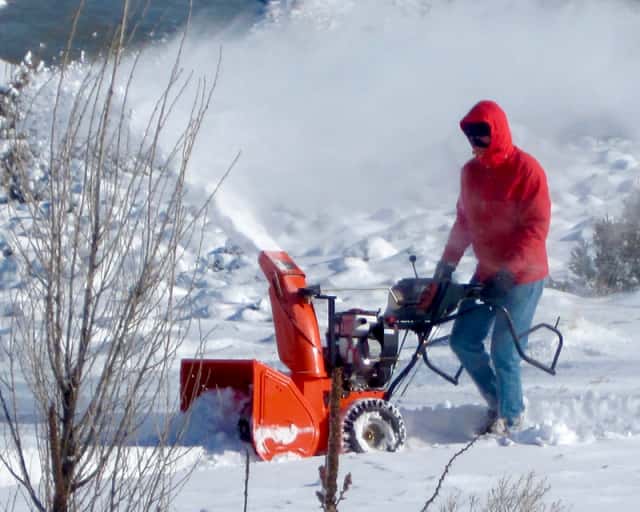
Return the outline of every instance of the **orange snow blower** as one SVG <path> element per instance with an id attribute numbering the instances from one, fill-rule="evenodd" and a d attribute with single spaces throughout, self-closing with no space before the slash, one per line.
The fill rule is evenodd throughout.
<path id="1" fill-rule="evenodd" d="M 268 281 L 278 354 L 290 371 L 284 373 L 255 360 L 186 359 L 181 362 L 181 410 L 186 411 L 197 397 L 206 391 L 230 388 L 247 404 L 241 413 L 238 429 L 241 439 L 252 443 L 258 456 L 266 461 L 283 454 L 309 456 L 324 453 L 327 447 L 329 406 L 328 399 L 331 385 L 330 370 L 338 366 L 343 368 L 343 395 L 340 402 L 345 448 L 359 452 L 375 450 L 396 451 L 406 440 L 406 428 L 399 410 L 390 401 L 395 391 L 419 360 L 423 360 L 427 367 L 454 384 L 458 383 L 462 368 L 452 375 L 435 366 L 428 356 L 428 346 L 441 339 L 432 335 L 433 328 L 466 313 L 455 313 L 461 299 L 478 296 L 479 286 L 416 277 L 401 280 L 390 288 L 388 304 L 384 313 L 353 309 L 343 312 L 335 312 L 335 296 L 323 294 L 319 287 L 308 287 L 304 273 L 285 252 L 261 252 L 259 264 Z M 524 360 L 553 375 L 562 345 L 562 336 L 555 325 L 539 324 L 517 336 L 506 309 L 495 306 L 506 315 L 518 353 Z M 547 366 L 525 354 L 518 340 L 538 329 L 550 329 L 559 340 L 551 365 Z M 400 350 L 399 333 L 404 331 L 404 339 L 410 331 L 418 337 L 417 346 L 407 365 L 393 378 Z M 323 345 L 312 299 L 328 301 L 328 327 Z"/>

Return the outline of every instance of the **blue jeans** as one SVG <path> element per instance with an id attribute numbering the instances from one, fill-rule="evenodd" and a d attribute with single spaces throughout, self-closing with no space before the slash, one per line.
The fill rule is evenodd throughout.
<path id="1" fill-rule="evenodd" d="M 476 385 L 491 409 L 496 410 L 499 416 L 504 418 L 509 422 L 515 420 L 524 410 L 520 367 L 521 359 L 516 349 L 504 314 L 485 306 L 479 307 L 473 299 L 467 299 L 460 304 L 459 313 L 474 307 L 477 308 L 457 318 L 454 322 L 450 339 L 450 346 Z M 505 297 L 495 301 L 499 305 L 505 306 L 511 316 L 516 333 L 520 334 L 530 328 L 535 311 L 543 290 L 544 281 L 540 280 L 530 283 L 516 285 Z M 491 340 L 490 357 L 485 349 L 484 342 L 494 321 L 495 323 Z M 520 339 L 521 348 L 526 349 L 527 340 L 526 337 Z"/>

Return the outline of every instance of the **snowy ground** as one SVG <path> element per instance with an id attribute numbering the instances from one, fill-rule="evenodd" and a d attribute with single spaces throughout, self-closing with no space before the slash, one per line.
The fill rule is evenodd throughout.
<path id="1" fill-rule="evenodd" d="M 308 281 L 328 288 L 383 287 L 412 274 L 407 256 L 417 254 L 419 274 L 430 275 L 439 256 L 454 216 L 458 169 L 469 153 L 456 122 L 477 99 L 488 96 L 503 104 L 512 121 L 515 143 L 534 154 L 547 170 L 554 207 L 549 245 L 552 278 L 565 281 L 570 251 L 596 217 L 617 213 L 625 195 L 638 185 L 640 150 L 637 97 L 638 13 L 622 2 L 615 8 L 569 2 L 545 11 L 534 1 L 515 9 L 498 0 L 482 6 L 468 0 L 421 11 L 424 3 L 312 0 L 274 5 L 273 19 L 241 40 L 225 41 L 223 71 L 213 110 L 196 152 L 192 172 L 194 202 L 199 188 L 211 189 L 236 151 L 242 148 L 243 156 L 218 198 L 206 244 L 210 266 L 195 302 L 205 331 L 215 327 L 204 354 L 213 358 L 255 358 L 278 367 L 266 287 L 256 263 L 258 249 L 286 249 L 307 273 Z M 640 321 L 640 292 L 601 298 L 586 298 L 546 288 L 535 320 L 553 323 L 558 316 L 566 344 L 554 378 L 525 365 L 524 378 L 528 403 L 527 429 L 510 443 L 482 439 L 454 463 L 442 493 L 483 494 L 503 476 L 520 476 L 532 471 L 552 485 L 549 499 L 559 499 L 578 511 L 634 510 L 640 498 L 640 406 L 639 353 L 634 342 Z M 456 388 L 422 367 L 398 404 L 407 422 L 409 440 L 402 453 L 343 456 L 340 469 L 352 472 L 354 484 L 340 510 L 369 511 L 375 505 L 405 511 L 419 510 L 434 489 L 447 460 L 468 441 L 485 412 L 479 397 L 466 375 Z M 245 455 L 222 416 L 202 406 L 195 414 L 190 440 L 199 446 L 184 463 L 198 459 L 197 468 L 174 504 L 178 511 L 241 510 Z M 249 510 L 313 510 L 317 503 L 319 458 L 251 464 Z M 132 87 L 133 127 L 142 122 L 157 81 L 149 79 L 166 68 L 168 49 L 160 48 L 141 64 L 142 82 Z M 222 40 L 204 34 L 189 43 L 185 66 L 208 70 Z M 339 307 L 385 307 L 384 291 L 342 291 Z M 549 340 L 533 338 L 530 345 L 534 355 L 547 361 L 553 351 Z M 456 366 L 448 346 L 433 348 L 433 357 L 448 369 Z M 0 497 L 8 498 L 15 489 L 8 474 L 0 472 Z M 468 254 L 456 275 L 462 282 L 470 277 L 474 262 Z M 499 59 L 485 61 L 482 56 L 499 48 Z M 190 357 L 196 341 L 182 348 L 182 356 Z"/>

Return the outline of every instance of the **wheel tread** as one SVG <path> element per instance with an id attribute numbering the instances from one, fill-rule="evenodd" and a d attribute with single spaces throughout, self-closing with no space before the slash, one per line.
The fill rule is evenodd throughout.
<path id="1" fill-rule="evenodd" d="M 367 451 L 362 445 L 357 435 L 356 428 L 356 423 L 362 414 L 372 412 L 378 412 L 385 422 L 392 428 L 397 440 L 394 446 L 386 450 L 394 452 L 402 448 L 406 439 L 406 427 L 401 414 L 397 407 L 391 403 L 381 399 L 369 398 L 356 401 L 347 409 L 343 419 L 343 446 L 346 451 L 351 451 L 361 453 Z"/>

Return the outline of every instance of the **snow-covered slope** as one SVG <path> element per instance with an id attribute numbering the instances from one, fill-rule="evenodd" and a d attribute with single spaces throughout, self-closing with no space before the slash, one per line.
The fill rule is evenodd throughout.
<path id="1" fill-rule="evenodd" d="M 640 15 L 632 3 L 570 2 L 458 2 L 309 0 L 272 3 L 272 16 L 241 40 L 224 41 L 222 70 L 213 108 L 192 161 L 190 194 L 195 204 L 213 187 L 239 149 L 243 155 L 219 194 L 205 241 L 207 260 L 194 304 L 204 332 L 213 332 L 205 344 L 205 356 L 219 358 L 256 358 L 279 368 L 265 285 L 256 263 L 257 250 L 278 247 L 288 251 L 307 273 L 308 281 L 339 290 L 340 307 L 384 307 L 386 292 L 352 289 L 384 287 L 412 273 L 407 256 L 417 254 L 419 274 L 430 275 L 439 257 L 454 215 L 458 169 L 469 153 L 456 123 L 475 101 L 487 96 L 500 102 L 509 114 L 516 144 L 535 155 L 547 170 L 554 205 L 549 247 L 552 278 L 567 280 L 569 255 L 577 239 L 589 236 L 592 219 L 619 211 L 622 199 L 638 185 L 640 150 L 637 95 Z M 554 378 L 525 365 L 528 428 L 508 444 L 484 439 L 454 463 L 442 493 L 483 494 L 502 476 L 535 472 L 551 483 L 551 496 L 581 511 L 634 510 L 639 499 L 637 451 L 640 447 L 640 356 L 634 344 L 640 320 L 640 295 L 633 293 L 601 298 L 585 298 L 548 288 L 535 319 L 553 323 L 558 316 L 566 344 Z M 467 442 L 485 413 L 480 398 L 466 375 L 456 388 L 422 367 L 398 403 L 407 422 L 409 440 L 403 453 L 343 456 L 341 470 L 353 472 L 354 485 L 341 509 L 368 511 L 372 505 L 418 511 L 432 492 L 448 459 Z M 200 464 L 176 501 L 175 510 L 237 510 L 242 506 L 243 448 L 233 437 L 233 423 L 209 403 L 199 404 L 188 439 L 199 447 Z M 317 471 L 321 458 L 252 464 L 249 510 L 310 510 L 316 507 Z M 132 128 L 141 127 L 172 50 L 160 46 L 140 63 L 140 81 L 132 87 Z M 222 40 L 201 30 L 189 40 L 183 65 L 212 75 Z M 548 359 L 553 352 L 549 340 L 533 338 L 530 347 L 537 358 Z M 449 369 L 456 364 L 447 346 L 433 348 L 433 358 Z M 462 282 L 470 277 L 475 262 L 468 254 L 456 275 Z M 7 474 L 1 476 L 4 497 L 15 489 Z M 197 346 L 195 337 L 180 353 L 190 357 Z M 177 394 L 177 367 L 173 376 L 173 392 Z M 318 305 L 321 324 L 326 312 Z"/>

